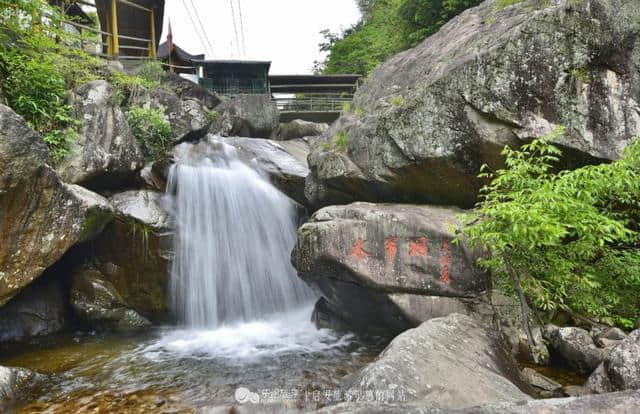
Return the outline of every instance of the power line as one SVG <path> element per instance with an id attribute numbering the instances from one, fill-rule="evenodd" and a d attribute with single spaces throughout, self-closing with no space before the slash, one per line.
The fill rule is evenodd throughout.
<path id="1" fill-rule="evenodd" d="M 202 37 L 197 29 L 197 27 L 186 3 L 185 0 L 182 0 L 183 5 L 185 9 L 187 12 L 189 18 L 200 41 L 202 47 L 206 52 L 206 47 Z"/>
<path id="2" fill-rule="evenodd" d="M 196 8 L 193 2 L 193 0 L 190 0 L 190 1 L 199 24 L 205 37 L 211 53 L 213 55 L 214 53 L 212 45 L 205 30 L 198 13 Z"/>
<path id="3" fill-rule="evenodd" d="M 229 0 L 230 4 L 232 17 L 233 21 L 234 30 L 235 34 L 236 44 L 238 52 L 238 56 L 240 56 L 240 45 L 238 39 L 238 32 L 235 17 L 235 13 L 233 4 L 233 0 Z"/>
<path id="4" fill-rule="evenodd" d="M 242 11 L 241 0 L 237 0 L 238 2 L 239 16 L 241 32 L 242 45 L 244 57 L 246 58 L 246 53 L 245 34 L 243 22 L 243 16 Z"/>

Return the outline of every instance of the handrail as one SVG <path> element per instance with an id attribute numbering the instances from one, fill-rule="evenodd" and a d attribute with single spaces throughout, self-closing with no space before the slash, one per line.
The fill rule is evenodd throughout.
<path id="1" fill-rule="evenodd" d="M 127 5 L 131 7 L 139 9 L 147 12 L 151 12 L 151 9 L 144 7 L 135 3 L 131 2 L 127 0 L 116 0 L 116 1 Z"/>
<path id="2" fill-rule="evenodd" d="M 135 37 L 122 35 L 118 35 L 118 38 L 123 39 L 131 40 L 136 41 L 145 42 L 149 42 L 152 40 L 150 39 L 139 38 Z"/>
<path id="3" fill-rule="evenodd" d="M 79 23 L 68 20 L 62 20 L 63 23 L 72 25 L 73 26 L 82 28 L 91 31 L 95 33 L 102 34 L 106 36 L 111 36 L 111 32 L 105 32 L 99 29 L 97 29 L 93 27 L 84 25 Z"/>
<path id="4" fill-rule="evenodd" d="M 160 62 L 160 65 L 174 68 L 183 69 L 197 69 L 197 67 L 193 66 L 187 66 L 173 65 L 168 63 L 162 62 Z"/>
<path id="5" fill-rule="evenodd" d="M 346 104 L 352 101 L 352 97 L 327 96 L 327 97 L 292 98 L 272 98 L 272 102 L 274 102 L 280 111 L 285 113 L 288 112 L 338 112 L 343 110 L 345 105 Z"/>
<path id="6" fill-rule="evenodd" d="M 139 50 L 147 51 L 150 49 L 147 47 L 132 46 L 126 45 L 120 45 L 120 49 L 124 49 Z"/>

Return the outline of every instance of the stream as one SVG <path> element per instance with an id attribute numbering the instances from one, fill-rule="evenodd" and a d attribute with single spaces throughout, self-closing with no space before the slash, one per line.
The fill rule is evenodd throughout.
<path id="1" fill-rule="evenodd" d="M 379 350 L 377 346 L 362 343 L 352 335 L 339 335 L 328 330 L 318 330 L 310 321 L 311 308 L 307 306 L 284 314 L 277 314 L 263 320 L 225 325 L 213 330 L 164 327 L 132 336 L 80 333 L 41 340 L 10 351 L 0 364 L 25 367 L 50 376 L 45 387 L 35 390 L 29 402 L 18 409 L 19 413 L 82 412 L 98 408 L 106 412 L 196 412 L 239 403 L 235 392 L 242 387 L 258 394 L 261 402 L 273 405 L 274 411 L 314 409 L 326 404 L 325 392 L 338 389 L 341 380 L 373 359 Z"/>

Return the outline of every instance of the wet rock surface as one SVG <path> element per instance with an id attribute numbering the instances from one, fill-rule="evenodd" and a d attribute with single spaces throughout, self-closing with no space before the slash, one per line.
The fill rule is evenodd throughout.
<path id="1" fill-rule="evenodd" d="M 133 310 L 128 308 L 123 299 L 112 284 L 98 271 L 90 267 L 81 267 L 74 273 L 71 291 L 71 304 L 76 314 L 94 329 L 101 329 L 121 331 L 128 331 L 137 330 L 149 326 L 150 322 Z"/>
<path id="2" fill-rule="evenodd" d="M 154 191 L 140 190 L 121 193 L 112 196 L 111 201 L 118 212 L 116 217 L 93 242 L 91 263 L 116 290 L 127 306 L 146 318 L 156 321 L 165 321 L 168 314 L 168 304 L 169 262 L 171 254 L 173 235 L 169 218 L 162 201 L 163 194 Z"/>
<path id="3" fill-rule="evenodd" d="M 30 390 L 37 386 L 44 381 L 45 377 L 41 375 L 23 368 L 15 368 L 0 366 L 0 410 L 4 410 L 9 408 L 16 403 L 24 399 Z"/>
<path id="4" fill-rule="evenodd" d="M 307 204 L 304 194 L 304 181 L 309 171 L 304 160 L 308 151 L 308 144 L 304 141 L 291 141 L 284 143 L 266 139 L 239 137 L 231 137 L 222 138 L 211 135 L 195 144 L 183 143 L 174 150 L 174 161 L 179 161 L 189 153 L 197 159 L 204 159 L 208 157 L 217 158 L 224 156 L 226 149 L 222 144 L 228 145 L 235 150 L 239 159 L 248 165 L 268 175 L 271 182 L 281 191 L 301 205 Z"/>
<path id="5" fill-rule="evenodd" d="M 533 369 L 527 367 L 522 370 L 522 374 L 524 381 L 531 385 L 538 393 L 542 397 L 559 397 L 564 396 L 562 390 L 563 386 L 559 383 L 539 373 Z"/>

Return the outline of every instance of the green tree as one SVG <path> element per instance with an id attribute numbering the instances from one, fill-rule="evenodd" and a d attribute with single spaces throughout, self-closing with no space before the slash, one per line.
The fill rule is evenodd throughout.
<path id="1" fill-rule="evenodd" d="M 549 136 L 535 140 L 518 150 L 505 147 L 506 168 L 492 173 L 484 166 L 481 176 L 492 181 L 482 189 L 481 199 L 473 213 L 463 216 L 462 237 L 473 246 L 486 248 L 491 255 L 480 261 L 480 265 L 491 272 L 497 284 L 517 294 L 520 298 L 524 316 L 531 309 L 552 312 L 556 310 L 563 310 L 581 318 L 632 328 L 640 316 L 640 143 L 637 139 L 626 150 L 621 160 L 608 164 L 582 167 L 573 171 L 556 171 L 562 152 L 550 143 L 564 132 L 560 129 Z M 523 322 L 533 344 L 526 316 Z"/>
<path id="2" fill-rule="evenodd" d="M 317 73 L 321 71 L 328 74 L 343 73 L 359 73 L 366 76 L 376 67 L 388 58 L 401 51 L 417 45 L 427 37 L 436 32 L 449 20 L 466 9 L 479 4 L 481 0 L 365 0 L 357 2 L 363 15 L 361 22 L 339 34 L 323 31 L 325 41 L 319 45 L 321 51 L 329 53 L 325 62 L 316 62 L 314 69 Z"/>

